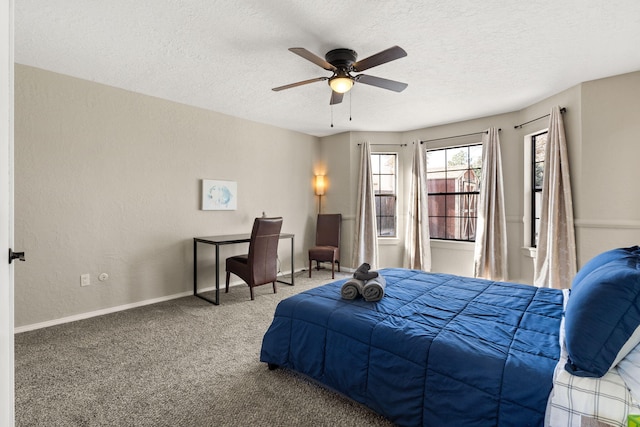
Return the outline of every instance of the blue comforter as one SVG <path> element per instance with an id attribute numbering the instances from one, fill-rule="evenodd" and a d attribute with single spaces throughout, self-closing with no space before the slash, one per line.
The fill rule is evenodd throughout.
<path id="1" fill-rule="evenodd" d="M 552 374 L 559 357 L 559 330 L 563 304 L 561 291 L 524 285 L 402 269 L 384 269 L 379 271 L 386 279 L 385 295 L 380 302 L 367 302 L 363 299 L 345 300 L 340 298 L 341 280 L 303 292 L 279 303 L 272 324 L 264 336 L 260 360 L 299 372 L 369 407 L 400 426 L 542 426 L 547 400 L 552 387 Z"/>

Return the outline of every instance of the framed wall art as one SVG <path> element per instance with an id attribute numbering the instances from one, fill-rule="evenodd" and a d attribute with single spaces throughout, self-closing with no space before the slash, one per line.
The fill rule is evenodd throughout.
<path id="1" fill-rule="evenodd" d="M 213 180 L 202 179 L 202 210 L 237 210 L 237 182 L 233 181 Z"/>

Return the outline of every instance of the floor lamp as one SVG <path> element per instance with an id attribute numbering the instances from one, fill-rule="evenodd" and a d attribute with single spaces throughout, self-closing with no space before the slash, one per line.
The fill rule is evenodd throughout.
<path id="1" fill-rule="evenodd" d="M 323 175 L 316 175 L 315 178 L 315 193 L 318 197 L 318 212 L 320 215 L 321 211 L 321 199 L 322 197 L 325 193 L 325 176 Z"/>

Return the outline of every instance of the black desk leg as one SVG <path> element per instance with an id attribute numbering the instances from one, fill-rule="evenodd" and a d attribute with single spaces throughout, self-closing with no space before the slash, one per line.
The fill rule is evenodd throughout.
<path id="1" fill-rule="evenodd" d="M 218 293 L 219 288 L 218 275 L 218 245 L 216 245 L 216 297 L 215 301 L 208 298 L 202 295 L 198 294 L 197 285 L 197 242 L 195 239 L 194 242 L 193 250 L 194 256 L 194 296 L 195 296 L 215 305 L 219 305 L 219 291 Z"/>
<path id="2" fill-rule="evenodd" d="M 194 238 L 193 247 L 193 257 L 194 261 L 193 272 L 193 289 L 194 295 L 197 295 L 197 242 Z"/>
<path id="3" fill-rule="evenodd" d="M 216 285 L 215 286 L 215 304 L 219 306 L 219 245 L 215 245 L 216 249 L 215 248 L 216 267 L 215 272 L 216 276 L 215 281 Z"/>

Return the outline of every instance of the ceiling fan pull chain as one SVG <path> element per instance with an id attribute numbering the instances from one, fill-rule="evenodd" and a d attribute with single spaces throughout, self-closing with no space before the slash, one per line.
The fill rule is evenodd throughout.
<path id="1" fill-rule="evenodd" d="M 333 122 L 333 105 L 330 106 L 331 114 L 331 125 L 332 129 L 334 127 Z"/>
<path id="2" fill-rule="evenodd" d="M 352 93 L 350 90 L 349 95 L 349 100 L 350 114 L 349 121 L 352 121 Z"/>

